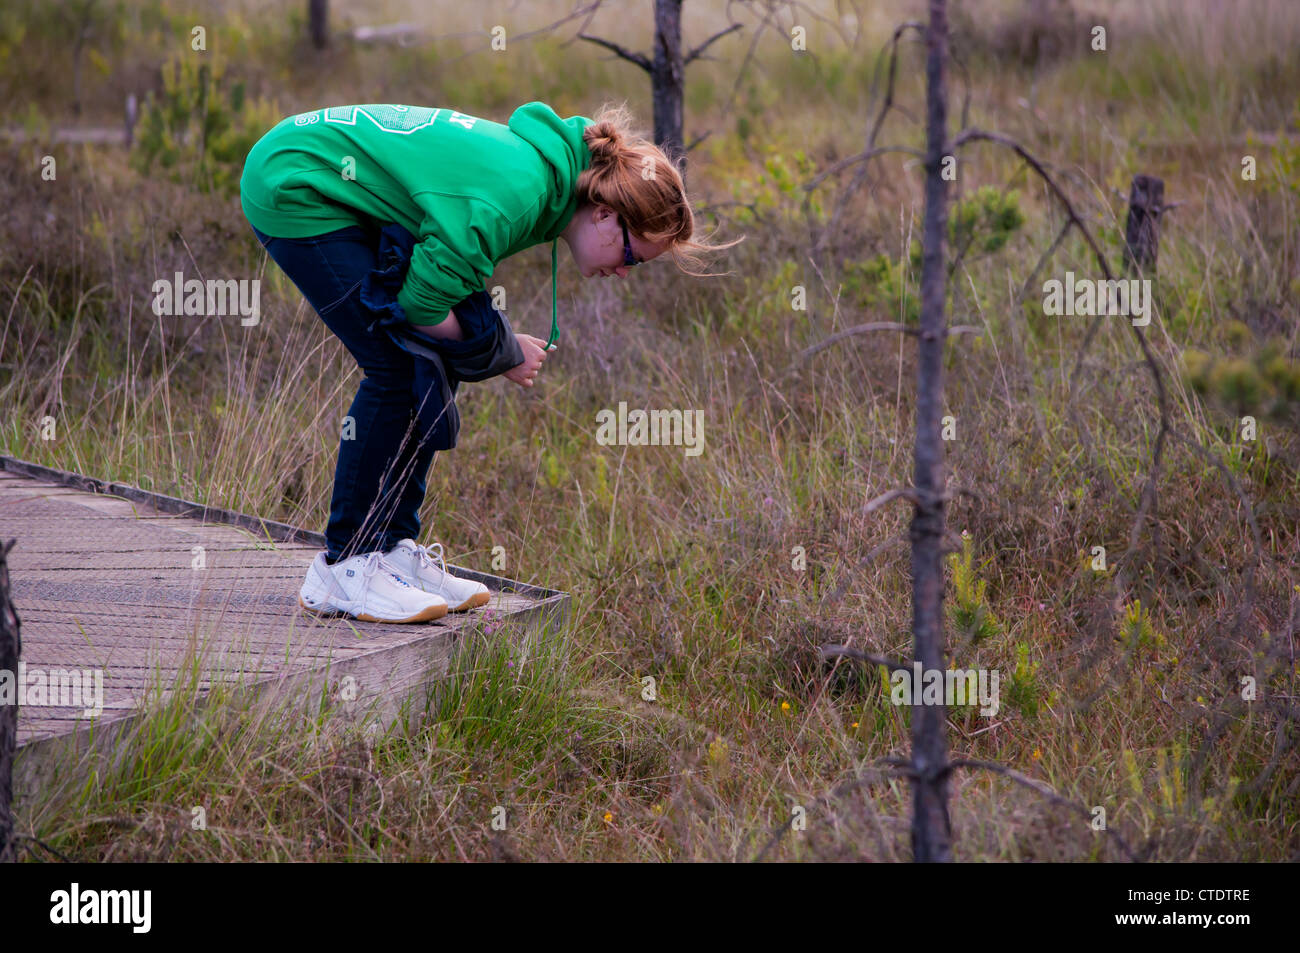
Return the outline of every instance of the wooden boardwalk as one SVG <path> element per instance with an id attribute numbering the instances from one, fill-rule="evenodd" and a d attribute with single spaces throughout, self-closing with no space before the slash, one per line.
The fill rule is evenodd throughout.
<path id="1" fill-rule="evenodd" d="M 316 533 L 0 457 L 0 540 L 18 539 L 9 559 L 13 600 L 20 618 L 27 693 L 19 708 L 19 782 L 39 783 L 43 764 L 68 746 L 106 749 L 137 716 L 147 698 L 196 677 L 201 691 L 228 680 L 268 696 L 296 695 L 307 701 L 337 690 L 349 675 L 355 698 L 349 709 L 381 722 L 392 717 L 407 698 L 422 691 L 446 671 L 460 631 L 508 623 L 509 629 L 562 625 L 567 615 L 567 594 L 448 565 L 453 574 L 485 582 L 493 594 L 488 605 L 426 623 L 399 625 L 361 622 L 342 616 L 321 618 L 301 610 L 296 596 L 308 564 L 325 543 Z M 102 713 L 86 715 L 92 671 L 102 676 Z M 33 687 L 43 676 L 51 687 L 46 698 L 33 695 Z M 75 673 L 87 683 L 79 696 L 71 686 Z M 57 672 L 64 695 L 54 690 Z"/>

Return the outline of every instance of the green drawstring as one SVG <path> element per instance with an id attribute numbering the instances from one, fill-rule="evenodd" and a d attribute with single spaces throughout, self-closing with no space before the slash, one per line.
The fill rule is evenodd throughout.
<path id="1" fill-rule="evenodd" d="M 551 256 L 552 300 L 552 327 L 547 343 L 546 350 L 550 349 L 551 345 L 557 340 L 558 336 L 556 285 L 557 261 L 557 238 L 552 241 Z"/>

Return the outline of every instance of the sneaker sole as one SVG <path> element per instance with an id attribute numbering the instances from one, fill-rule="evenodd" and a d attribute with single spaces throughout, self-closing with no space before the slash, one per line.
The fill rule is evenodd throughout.
<path id="1" fill-rule="evenodd" d="M 450 611 L 458 612 L 467 610 L 485 605 L 489 603 L 491 599 L 490 591 L 482 593 L 477 593 L 460 605 L 453 608 Z"/>
<path id="2" fill-rule="evenodd" d="M 318 616 L 328 616 L 338 614 L 349 615 L 361 621 L 400 624 L 430 621 L 440 618 L 447 613 L 448 609 L 446 605 L 432 605 L 409 617 L 399 619 L 378 617 L 367 613 L 352 614 L 332 607 L 316 608 L 305 603 L 300 594 L 298 603 L 305 611 Z"/>

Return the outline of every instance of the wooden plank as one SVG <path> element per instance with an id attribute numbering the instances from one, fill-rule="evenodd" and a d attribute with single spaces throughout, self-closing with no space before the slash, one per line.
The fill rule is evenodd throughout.
<path id="1" fill-rule="evenodd" d="M 16 563 L 26 569 L 66 573 L 74 572 L 109 575 L 116 576 L 160 568 L 183 571 L 196 577 L 205 576 L 218 569 L 233 571 L 258 569 L 257 578 L 263 578 L 262 571 L 273 571 L 279 577 L 303 579 L 311 560 L 302 556 L 292 557 L 285 554 L 262 551 L 232 551 L 202 546 L 202 568 L 193 568 L 196 559 L 191 544 L 178 548 L 171 544 L 162 544 L 152 549 L 122 549 L 89 553 L 93 558 L 88 560 L 83 551 L 35 551 L 31 549 L 15 550 Z M 0 518 L 0 533 L 11 531 L 5 521 Z"/>
<path id="2" fill-rule="evenodd" d="M 322 617 L 302 611 L 296 596 L 307 565 L 324 544 L 320 534 L 0 456 L 0 537 L 20 540 L 10 557 L 14 600 L 23 621 L 24 661 L 32 670 L 100 670 L 105 710 L 96 720 L 50 706 L 19 706 L 17 777 L 20 786 L 71 783 L 93 758 L 117 758 L 116 746 L 142 726 L 140 706 L 150 696 L 192 683 L 196 664 L 200 706 L 213 685 L 236 685 L 249 705 L 263 711 L 279 706 L 310 713 L 344 676 L 354 677 L 359 690 L 350 715 L 382 724 L 396 716 L 412 693 L 419 694 L 445 674 L 456 646 L 481 644 L 488 611 L 507 627 L 506 637 L 567 620 L 568 596 L 556 591 L 447 564 L 452 574 L 486 583 L 493 596 L 488 606 L 417 625 L 368 624 L 344 616 Z M 205 569 L 192 569 L 194 545 L 203 545 Z"/>
<path id="3" fill-rule="evenodd" d="M 9 471 L 98 494 L 107 494 L 151 506 L 161 511 L 192 516 L 204 522 L 219 522 L 242 527 L 268 539 L 311 543 L 324 548 L 323 536 L 280 523 L 143 490 L 120 483 L 112 483 L 0 455 L 0 466 Z"/>

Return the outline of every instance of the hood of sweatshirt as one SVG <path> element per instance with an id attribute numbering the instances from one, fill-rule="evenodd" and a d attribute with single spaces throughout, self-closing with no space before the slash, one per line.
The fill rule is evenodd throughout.
<path id="1" fill-rule="evenodd" d="M 536 243 L 551 241 L 552 326 L 547 347 L 558 337 L 557 308 L 557 243 L 559 235 L 569 223 L 576 211 L 577 203 L 575 187 L 578 175 L 590 165 L 591 154 L 583 138 L 583 132 L 594 120 L 578 115 L 563 120 L 545 103 L 534 101 L 518 107 L 507 121 L 508 128 L 536 149 L 546 167 L 550 182 L 539 198 L 538 221 L 533 233 Z"/>

